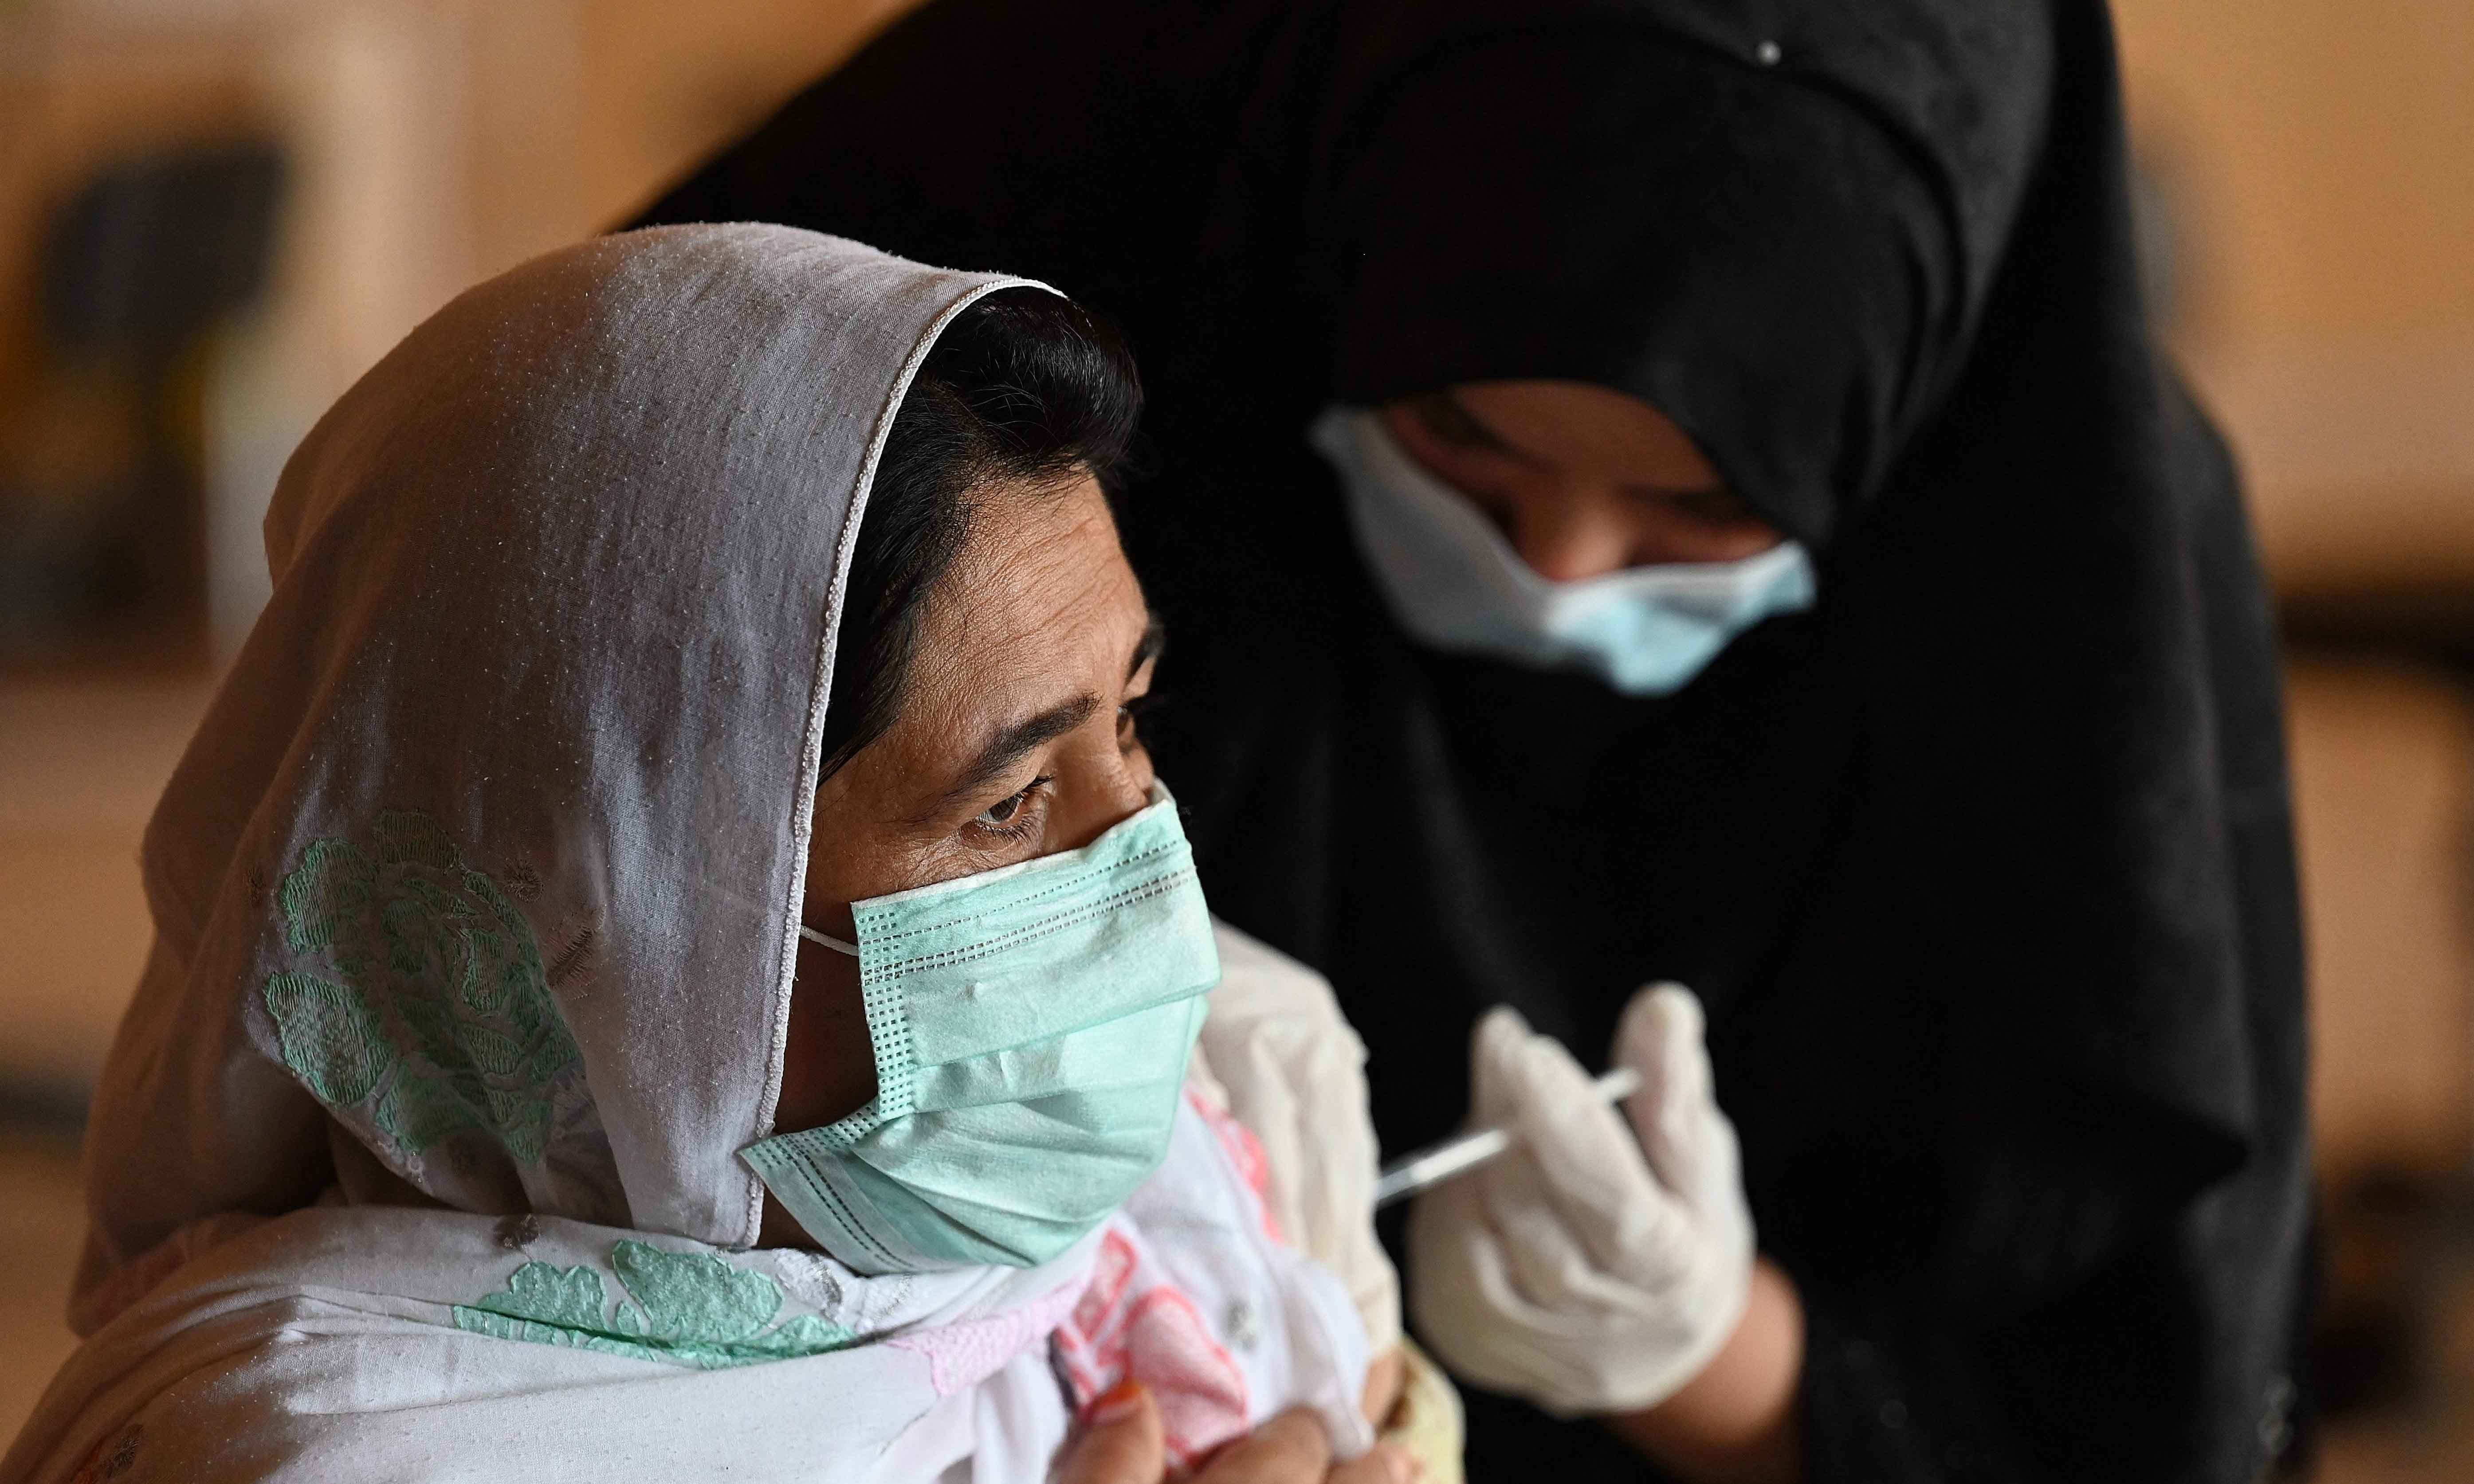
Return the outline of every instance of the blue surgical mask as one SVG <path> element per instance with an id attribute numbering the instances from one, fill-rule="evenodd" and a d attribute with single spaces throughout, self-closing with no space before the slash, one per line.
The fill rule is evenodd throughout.
<path id="1" fill-rule="evenodd" d="M 1540 668 L 1580 668 L 1629 695 L 1668 695 L 1692 680 L 1737 635 L 1769 616 L 1809 609 L 1815 598 L 1814 578 L 1806 549 L 1791 540 L 1741 561 L 1641 566 L 1578 582 L 1554 582 L 1538 575 L 1475 506 L 1407 455 L 1373 411 L 1334 408 L 1318 419 L 1311 440 L 1340 475 L 1359 545 L 1390 610 L 1410 634 L 1439 649 L 1490 656 Z"/>
<path id="2" fill-rule="evenodd" d="M 775 1198 L 824 1249 L 864 1274 L 989 1265 L 1034 1266 L 1057 1257 L 1107 1218 L 1165 1158 L 1193 1045 L 1220 973 L 1212 928 L 1174 801 L 1160 788 L 1147 806 L 1082 849 L 855 904 L 856 945 L 802 927 L 802 935 L 856 956 L 878 1079 L 878 1094 L 859 1112 L 823 1128 L 770 1137 L 740 1152 Z"/>

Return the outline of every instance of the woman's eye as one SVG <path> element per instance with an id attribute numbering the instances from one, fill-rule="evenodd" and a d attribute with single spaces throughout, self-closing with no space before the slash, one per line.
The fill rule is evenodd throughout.
<path id="1" fill-rule="evenodd" d="M 1035 778 L 1023 789 L 991 805 L 971 821 L 973 826 L 1010 839 L 1026 838 L 1036 829 L 1038 810 L 1034 806 L 1052 781 L 1051 778 L 1045 776 Z"/>

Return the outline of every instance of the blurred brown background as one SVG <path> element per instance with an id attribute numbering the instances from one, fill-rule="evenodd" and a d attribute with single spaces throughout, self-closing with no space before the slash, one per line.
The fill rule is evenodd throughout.
<path id="1" fill-rule="evenodd" d="M 59 1311 L 79 1232 L 74 1128 L 150 932 L 133 864 L 145 815 L 265 588 L 256 525 L 281 460 L 327 402 L 411 326 L 463 285 L 606 225 L 859 43 L 905 0 L 742 0 L 695 7 L 639 0 L 0 0 L 0 1438 L 10 1437 L 70 1342 Z M 2316 1112 L 2333 1261 L 2320 1389 L 2334 1406 L 2320 1475 L 2331 1482 L 2474 1479 L 2474 4 L 2446 0 L 2118 0 L 2152 283 L 2180 359 L 2238 446 L 2292 643 L 2292 719 L 2316 996 Z"/>

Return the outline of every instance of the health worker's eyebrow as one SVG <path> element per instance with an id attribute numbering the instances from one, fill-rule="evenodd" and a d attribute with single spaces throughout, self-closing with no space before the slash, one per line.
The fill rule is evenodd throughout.
<path id="1" fill-rule="evenodd" d="M 1450 415 L 1464 423 L 1494 451 L 1541 472 L 1556 473 L 1554 466 L 1503 437 L 1447 392 L 1437 398 L 1448 408 Z M 1681 497 L 1713 495 L 1733 501 L 1734 496 L 1721 486 L 1676 486 L 1627 482 L 1619 487 L 1629 497 L 1669 502 Z"/>
<path id="2" fill-rule="evenodd" d="M 1081 727 L 1103 705 L 1098 696 L 1084 693 L 1000 730 L 981 750 L 954 783 L 942 792 L 933 806 L 920 817 L 923 821 L 937 818 L 972 798 L 1009 772 L 1024 755 Z M 1129 680 L 1161 653 L 1165 643 L 1165 627 L 1153 616 L 1133 650 L 1126 674 Z"/>

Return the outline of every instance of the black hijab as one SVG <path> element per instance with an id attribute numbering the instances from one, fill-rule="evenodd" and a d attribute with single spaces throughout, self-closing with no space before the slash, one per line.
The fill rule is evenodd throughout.
<path id="1" fill-rule="evenodd" d="M 1036 274 L 1121 321 L 1147 369 L 1154 470 L 1124 502 L 1128 544 L 1176 636 L 1154 752 L 1187 805 L 1209 893 L 1222 914 L 1328 972 L 1370 1047 L 1378 1131 L 1395 1151 L 1445 1134 L 1463 1115 L 1468 1025 L 1499 1001 L 1591 1056 L 1639 983 L 1681 978 L 1708 1001 L 1720 1098 L 1738 1125 L 1762 1247 L 1795 1277 L 1809 1321 L 1801 1426 L 1810 1479 L 2250 1479 L 2284 1444 L 2308 1244 L 2299 949 L 2273 633 L 2228 458 L 2152 347 L 2134 276 L 2111 32 L 2092 0 L 934 0 L 660 203 L 648 221 L 769 219 L 848 233 L 910 256 Z M 1652 700 L 1417 645 L 1383 611 L 1302 431 L 1319 409 L 1517 376 L 1583 379 L 1637 395 L 1680 421 L 1740 495 L 1818 555 L 1820 605 L 1756 628 L 1678 695 Z M 1472 1395 L 1471 1477 L 1641 1477 L 1647 1467 L 1593 1428 Z"/>

